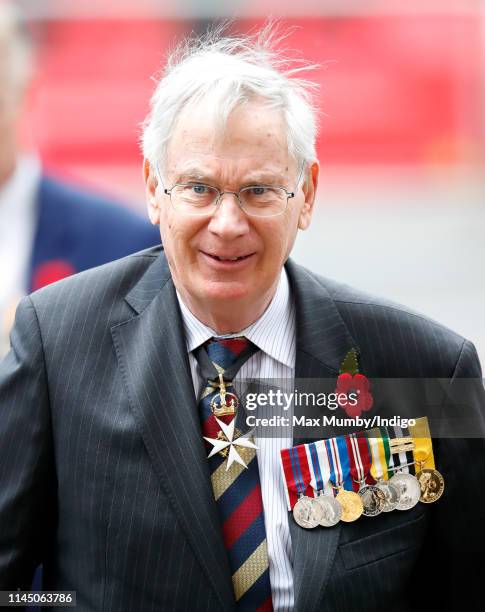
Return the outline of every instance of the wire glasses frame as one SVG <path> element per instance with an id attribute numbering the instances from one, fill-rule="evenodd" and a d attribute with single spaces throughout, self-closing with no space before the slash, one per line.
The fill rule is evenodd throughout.
<path id="1" fill-rule="evenodd" d="M 224 194 L 231 194 L 237 197 L 239 208 L 244 211 L 248 216 L 261 217 L 270 217 L 277 216 L 284 213 L 287 207 L 289 199 L 294 198 L 302 177 L 305 166 L 305 162 L 302 163 L 294 191 L 289 191 L 285 188 L 281 186 L 260 185 L 256 184 L 245 187 L 236 192 L 230 191 L 221 191 L 216 187 L 202 183 L 193 182 L 187 183 L 177 183 L 168 189 L 164 187 L 164 183 L 161 174 L 158 162 L 156 164 L 157 175 L 163 189 L 164 194 L 169 196 L 172 206 L 175 210 L 179 210 L 174 204 L 172 197 L 172 193 L 175 188 L 180 187 L 202 186 L 211 190 L 214 194 L 214 199 L 209 203 L 204 205 L 198 211 L 195 206 L 192 211 L 186 210 L 187 214 L 200 216 L 211 215 L 215 212 Z M 283 208 L 274 213 L 268 214 L 263 214 L 251 212 L 246 208 L 247 204 L 241 199 L 241 193 L 249 193 L 251 189 L 256 189 L 259 188 L 277 189 L 283 191 L 286 195 L 286 201 Z"/>

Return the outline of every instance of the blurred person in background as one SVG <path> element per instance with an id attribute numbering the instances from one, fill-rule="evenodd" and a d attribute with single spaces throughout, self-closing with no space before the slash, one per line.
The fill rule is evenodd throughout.
<path id="1" fill-rule="evenodd" d="M 0 6 L 0 357 L 8 350 L 8 337 L 16 306 L 20 298 L 27 293 L 66 276 L 107 262 L 159 243 L 159 234 L 149 223 L 115 202 L 83 191 L 45 175 L 38 157 L 20 150 L 18 130 L 34 69 L 32 40 L 15 6 L 2 2 Z"/>

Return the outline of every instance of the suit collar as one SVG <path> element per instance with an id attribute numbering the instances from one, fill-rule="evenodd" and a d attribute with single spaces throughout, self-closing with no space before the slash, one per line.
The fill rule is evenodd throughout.
<path id="1" fill-rule="evenodd" d="M 154 257 L 153 261 L 140 279 L 125 297 L 126 302 L 132 307 L 136 314 L 141 314 L 151 303 L 165 287 L 168 281 L 172 281 L 169 267 L 162 247 L 157 247 L 157 249 L 162 249 L 158 256 Z"/>
<path id="2" fill-rule="evenodd" d="M 191 377 L 182 322 L 175 290 L 165 256 L 162 252 L 125 298 L 137 315 L 112 329 L 113 341 L 129 400 L 144 441 L 164 489 L 202 567 L 226 610 L 234 609 L 230 571 L 225 551 L 204 448 Z M 318 277 L 289 260 L 285 266 L 296 306 L 297 338 L 295 378 L 336 378 L 341 361 L 352 347 L 358 348 L 329 293 Z M 293 556 L 295 600 L 295 610 L 316 610 L 329 578 L 339 540 L 340 528 L 306 530 L 301 528 L 289 517 Z M 302 443 L 305 439 L 294 438 L 294 444 Z"/>

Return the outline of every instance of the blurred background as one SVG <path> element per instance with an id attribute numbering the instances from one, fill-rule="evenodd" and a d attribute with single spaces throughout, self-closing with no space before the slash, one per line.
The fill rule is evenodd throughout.
<path id="1" fill-rule="evenodd" d="M 154 76 L 163 66 L 165 54 L 186 33 L 205 30 L 209 23 L 228 17 L 236 18 L 233 29 L 244 31 L 257 27 L 268 15 L 281 18 L 283 26 L 298 26 L 284 45 L 322 67 L 310 76 L 320 84 L 319 103 L 321 109 L 318 151 L 323 173 L 312 227 L 298 238 L 294 259 L 320 273 L 411 306 L 473 340 L 485 365 L 485 146 L 485 4 L 479 0 L 418 0 L 335 0 L 257 0 L 83 0 L 82 4 L 61 0 L 27 0 L 14 2 L 28 19 L 36 42 L 36 74 L 21 128 L 23 148 L 36 150 L 48 172 L 122 200 L 144 215 L 144 201 L 138 127 L 147 112 Z"/>

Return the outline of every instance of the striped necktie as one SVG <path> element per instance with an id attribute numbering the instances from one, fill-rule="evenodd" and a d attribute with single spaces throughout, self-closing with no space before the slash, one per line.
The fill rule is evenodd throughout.
<path id="1" fill-rule="evenodd" d="M 247 466 L 234 462 L 227 471 L 227 449 L 224 456 L 218 453 L 208 459 L 211 473 L 212 486 L 219 513 L 224 542 L 231 570 L 236 606 L 237 611 L 267 612 L 272 610 L 272 604 L 267 547 L 258 463 L 255 449 L 236 445 L 237 451 Z M 232 381 L 240 367 L 259 349 L 244 337 L 216 340 L 212 339 L 194 352 L 204 377 L 207 381 L 199 402 L 199 407 L 203 436 L 216 438 L 221 435 L 220 428 L 211 409 L 211 402 L 220 390 L 218 384 L 219 374 L 223 375 L 227 393 L 236 394 Z M 217 417 L 227 424 L 237 417 L 228 415 Z"/>

